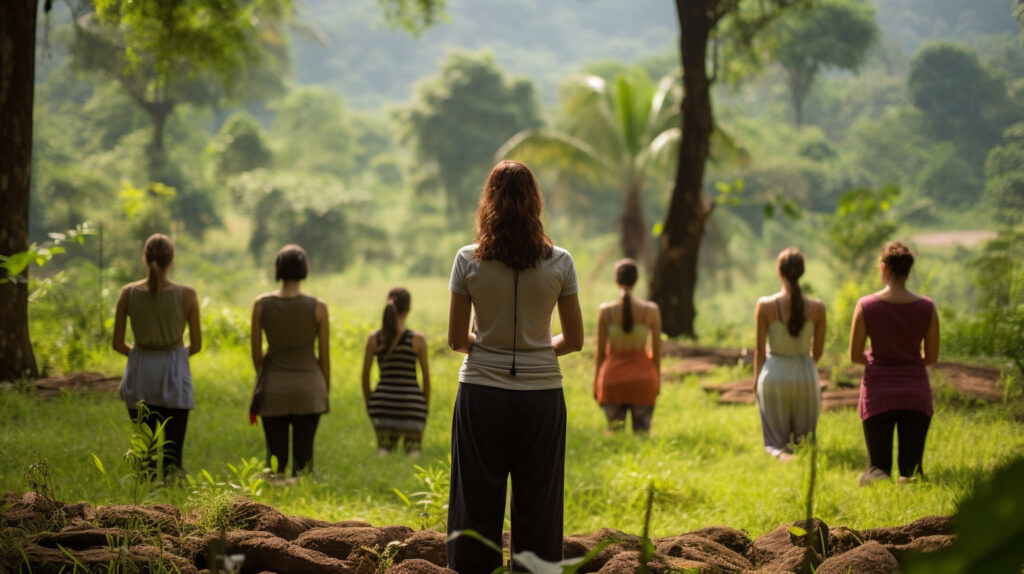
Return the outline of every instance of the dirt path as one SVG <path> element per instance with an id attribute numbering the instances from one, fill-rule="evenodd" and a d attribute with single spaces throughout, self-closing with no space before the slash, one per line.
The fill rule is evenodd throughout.
<path id="1" fill-rule="evenodd" d="M 974 247 L 985 241 L 995 238 L 997 234 L 995 231 L 987 230 L 962 230 L 958 231 L 948 231 L 913 235 L 910 240 L 917 245 L 927 247 L 949 247 L 955 245 L 960 245 L 966 247 Z"/>

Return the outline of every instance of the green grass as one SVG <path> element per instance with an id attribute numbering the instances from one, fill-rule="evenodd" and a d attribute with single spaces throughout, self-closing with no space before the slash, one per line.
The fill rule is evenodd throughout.
<path id="1" fill-rule="evenodd" d="M 629 434 L 605 437 L 603 416 L 591 396 L 593 349 L 591 341 L 583 352 L 562 359 L 568 418 L 565 519 L 566 533 L 591 531 L 606 526 L 637 533 L 641 531 L 645 485 L 653 481 L 657 489 L 651 536 L 673 535 L 716 523 L 746 529 L 754 536 L 802 516 L 807 453 L 791 464 L 780 464 L 763 452 L 758 415 L 755 406 L 721 406 L 699 389 L 697 377 L 667 381 L 658 402 L 651 437 L 641 440 Z M 308 291 L 323 296 L 331 305 L 333 362 L 331 412 L 323 417 L 316 438 L 316 474 L 290 486 L 265 485 L 259 499 L 290 513 L 334 520 L 360 518 L 375 524 L 420 524 L 416 509 L 407 507 L 391 489 L 409 493 L 424 489 L 414 476 L 413 462 L 401 456 L 378 460 L 371 426 L 362 406 L 359 383 L 364 335 L 376 325 L 386 288 L 399 282 L 379 276 L 360 282 L 341 275 L 311 280 Z M 861 528 L 903 523 L 927 514 L 950 514 L 975 482 L 1024 448 L 1024 432 L 1000 404 L 973 409 L 955 401 L 938 403 L 924 462 L 929 481 L 905 486 L 884 484 L 862 489 L 856 483 L 866 461 L 859 417 L 853 410 L 824 413 L 819 424 L 820 449 L 816 514 L 828 523 Z M 66 395 L 54 400 L 40 400 L 19 391 L 0 392 L 0 490 L 25 490 L 24 469 L 41 458 L 48 460 L 56 495 L 63 500 L 86 500 L 99 504 L 132 502 L 131 487 L 122 476 L 121 458 L 127 446 L 125 405 L 113 395 Z M 226 464 L 264 455 L 262 430 L 248 424 L 247 405 L 254 376 L 247 349 L 248 300 L 271 285 L 257 283 L 220 301 L 211 300 L 204 310 L 205 350 L 192 359 L 197 409 L 191 414 L 185 450 L 186 466 L 196 475 L 203 469 L 224 480 L 232 478 Z M 461 356 L 446 350 L 445 341 L 447 293 L 444 279 L 422 279 L 405 282 L 414 295 L 410 326 L 428 332 L 434 395 L 419 466 L 445 465 L 449 450 L 450 420 Z M 145 500 L 191 506 L 211 504 L 217 493 L 197 494 L 183 486 L 152 489 Z M 615 296 L 607 285 L 584 285 L 583 303 L 590 335 L 598 301 Z M 117 373 L 124 363 L 115 353 L 92 349 L 88 367 Z M 96 468 L 91 456 L 95 452 L 114 479 L 111 487 Z M 741 374 L 734 370 L 716 376 L 724 379 Z M 45 324 L 32 327 L 45 338 Z"/>

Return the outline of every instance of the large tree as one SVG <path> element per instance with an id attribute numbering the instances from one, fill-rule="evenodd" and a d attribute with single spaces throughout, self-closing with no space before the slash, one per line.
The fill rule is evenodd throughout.
<path id="1" fill-rule="evenodd" d="M 682 135 L 678 153 L 677 174 L 651 283 L 651 298 L 662 306 L 663 332 L 671 336 L 695 336 L 694 322 L 696 314 L 694 300 L 697 275 L 698 251 L 705 224 L 713 207 L 703 197 L 704 172 L 714 128 L 711 95 L 715 74 L 709 72 L 709 63 L 717 70 L 716 54 L 718 50 L 709 50 L 709 43 L 722 41 L 728 29 L 739 46 L 745 46 L 763 28 L 774 21 L 783 10 L 809 0 L 675 0 L 680 30 L 680 48 L 683 68 Z"/>
<path id="2" fill-rule="evenodd" d="M 37 0 L 4 0 L 0 5 L 0 257 L 7 258 L 27 250 L 29 246 L 29 198 L 31 163 L 36 24 L 38 9 Z M 16 276 L 10 275 L 6 267 L 0 270 L 0 380 L 12 380 L 25 375 L 36 376 L 38 372 L 28 333 L 28 300 L 27 269 Z"/>
<path id="3" fill-rule="evenodd" d="M 38 0 L 2 0 L 0 4 L 0 257 L 6 258 L 29 249 L 28 233 L 35 69 L 36 23 L 41 4 Z M 38 372 L 29 336 L 27 270 L 12 277 L 3 267 L 0 271 L 0 380 L 12 380 L 25 375 L 36 376 Z M 443 0 L 377 0 L 392 20 L 413 28 L 431 23 L 443 9 Z M 137 10 L 169 3 L 164 2 L 137 0 L 131 3 Z M 52 0 L 46 0 L 44 6 L 48 11 Z M 171 34 L 172 30 L 162 31 Z"/>
<path id="4" fill-rule="evenodd" d="M 655 84 L 644 70 L 637 69 L 617 75 L 611 83 L 596 75 L 584 75 L 572 79 L 566 87 L 562 105 L 563 129 L 532 129 L 521 131 L 502 146 L 496 156 L 545 165 L 555 165 L 597 182 L 613 182 L 621 188 L 624 202 L 620 235 L 621 248 L 624 256 L 647 261 L 649 233 L 643 215 L 643 190 L 652 169 L 671 144 L 679 141 L 678 109 L 681 93 L 678 73 L 671 73 Z"/>
<path id="5" fill-rule="evenodd" d="M 210 2 L 206 0 L 178 0 L 174 2 L 144 2 L 121 0 L 96 0 L 84 3 L 80 0 L 72 0 L 75 33 L 71 48 L 72 58 L 79 69 L 98 73 L 118 83 L 123 90 L 150 118 L 154 130 L 147 151 L 150 178 L 161 182 L 166 174 L 165 125 L 178 105 L 187 103 L 200 106 L 262 99 L 283 89 L 280 78 L 286 59 L 287 41 L 282 24 L 292 11 L 291 0 L 244 0 L 228 2 Z"/>
<path id="6" fill-rule="evenodd" d="M 794 114 L 794 122 L 801 126 L 803 122 L 803 105 L 816 77 L 821 70 L 831 67 L 853 71 L 857 70 L 879 35 L 872 6 L 852 0 L 819 0 L 814 6 L 806 10 L 794 10 L 782 17 L 773 30 L 775 36 L 774 57 L 786 72 L 788 89 Z"/>

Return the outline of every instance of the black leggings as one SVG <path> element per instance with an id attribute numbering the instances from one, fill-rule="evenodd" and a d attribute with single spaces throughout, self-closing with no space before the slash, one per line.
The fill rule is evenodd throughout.
<path id="1" fill-rule="evenodd" d="M 262 417 L 267 446 L 267 467 L 272 469 L 272 458 L 277 457 L 277 473 L 283 473 L 289 460 L 289 426 L 292 432 L 292 453 L 294 458 L 292 466 L 292 476 L 296 476 L 302 470 L 312 471 L 313 451 L 313 442 L 320 414 L 309 414 L 305 415 L 293 415 L 274 417 Z"/>
<path id="2" fill-rule="evenodd" d="M 142 422 L 155 432 L 157 425 L 162 421 L 166 421 L 164 428 L 164 438 L 166 442 L 163 448 L 163 469 L 165 475 L 170 473 L 173 469 L 182 467 L 183 453 L 183 448 L 189 412 L 187 409 L 179 409 L 147 404 L 149 414 Z M 128 408 L 132 422 L 138 422 L 139 416 L 139 409 Z M 150 468 L 155 470 L 158 466 L 158 459 L 152 459 L 149 464 Z"/>
<path id="3" fill-rule="evenodd" d="M 931 417 L 919 411 L 909 410 L 895 410 L 881 413 L 862 421 L 869 459 L 869 467 L 876 467 L 891 476 L 893 452 L 893 432 L 895 428 L 898 439 L 898 465 L 900 476 L 911 477 L 916 473 L 923 474 L 922 460 L 926 439 Z"/>

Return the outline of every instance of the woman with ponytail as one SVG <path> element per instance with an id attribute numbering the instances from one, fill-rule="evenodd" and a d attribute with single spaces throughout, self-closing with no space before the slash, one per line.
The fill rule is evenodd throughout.
<path id="1" fill-rule="evenodd" d="M 382 458 L 393 452 L 402 438 L 405 453 L 416 459 L 419 455 L 430 401 L 430 379 L 426 339 L 423 333 L 406 328 L 406 320 L 410 311 L 411 295 L 405 288 L 397 287 L 389 292 L 383 315 L 381 329 L 370 334 L 366 342 L 362 375 L 362 390 L 367 409 L 377 437 L 379 454 Z M 370 392 L 370 376 L 374 356 L 377 360 L 380 378 L 376 388 Z M 416 365 L 418 361 L 423 379 L 422 391 L 417 380 Z"/>
<path id="2" fill-rule="evenodd" d="M 819 380 L 816 365 L 823 352 L 826 318 L 825 307 L 820 301 L 803 294 L 799 281 L 804 272 L 804 259 L 798 248 L 790 247 L 781 252 L 777 259 L 777 270 L 782 289 L 773 295 L 759 299 L 755 310 L 756 342 L 754 358 L 754 386 L 760 411 L 765 451 L 782 461 L 790 460 L 792 456 L 791 444 L 799 443 L 805 437 L 815 432 L 821 401 Z"/>
<path id="3" fill-rule="evenodd" d="M 506 501 L 506 486 L 511 478 L 511 553 L 530 552 L 551 563 L 562 560 L 566 412 L 558 357 L 582 349 L 583 327 L 574 262 L 569 252 L 556 246 L 544 232 L 541 217 L 543 201 L 536 179 L 525 164 L 504 160 L 491 169 L 477 207 L 476 243 L 461 248 L 455 256 L 449 285 L 450 297 L 448 340 L 451 350 L 467 354 L 459 373 L 459 387 L 453 412 L 451 474 L 448 520 L 449 533 L 471 529 L 500 548 Z M 502 565 L 502 554 L 468 536 L 454 536 L 447 544 L 448 567 L 462 574 L 491 572 Z M 552 336 L 552 315 L 557 307 L 562 333 Z"/>
<path id="4" fill-rule="evenodd" d="M 289 431 L 291 436 L 292 476 L 313 470 L 314 438 L 320 416 L 329 410 L 330 367 L 329 350 L 329 322 L 326 304 L 320 299 L 304 294 L 300 288 L 301 281 L 307 277 L 309 264 L 306 252 L 299 245 L 285 245 L 278 253 L 275 260 L 275 279 L 282 282 L 280 289 L 259 296 L 253 305 L 251 336 L 252 361 L 257 372 L 257 380 L 250 408 L 251 421 L 261 416 L 267 447 L 267 465 L 274 473 L 284 473 L 289 461 Z M 268 342 L 266 352 L 263 346 L 263 335 Z"/>
<path id="5" fill-rule="evenodd" d="M 632 428 L 635 433 L 649 433 L 655 401 L 660 389 L 660 345 L 661 323 L 660 309 L 656 303 L 633 297 L 632 290 L 639 277 L 636 262 L 627 258 L 615 263 L 615 279 L 620 291 L 620 299 L 600 304 L 594 386 L 594 396 L 604 411 L 611 431 L 623 430 L 627 411 L 631 413 Z"/>
<path id="6" fill-rule="evenodd" d="M 151 461 L 152 467 L 163 470 L 165 476 L 182 469 L 184 440 L 189 412 L 194 406 L 189 357 L 200 351 L 202 343 L 199 316 L 199 304 L 195 289 L 169 281 L 168 272 L 174 259 L 174 245 L 166 235 L 154 234 L 145 241 L 143 261 L 147 269 L 147 278 L 124 285 L 117 301 L 113 337 L 113 349 L 128 357 L 120 388 L 120 396 L 125 401 L 132 421 L 139 421 L 141 409 L 142 422 L 154 430 L 163 421 L 165 443 L 161 459 Z M 126 329 L 129 319 L 134 341 L 133 345 L 126 343 Z M 189 331 L 189 345 L 182 344 L 186 325 Z"/>

